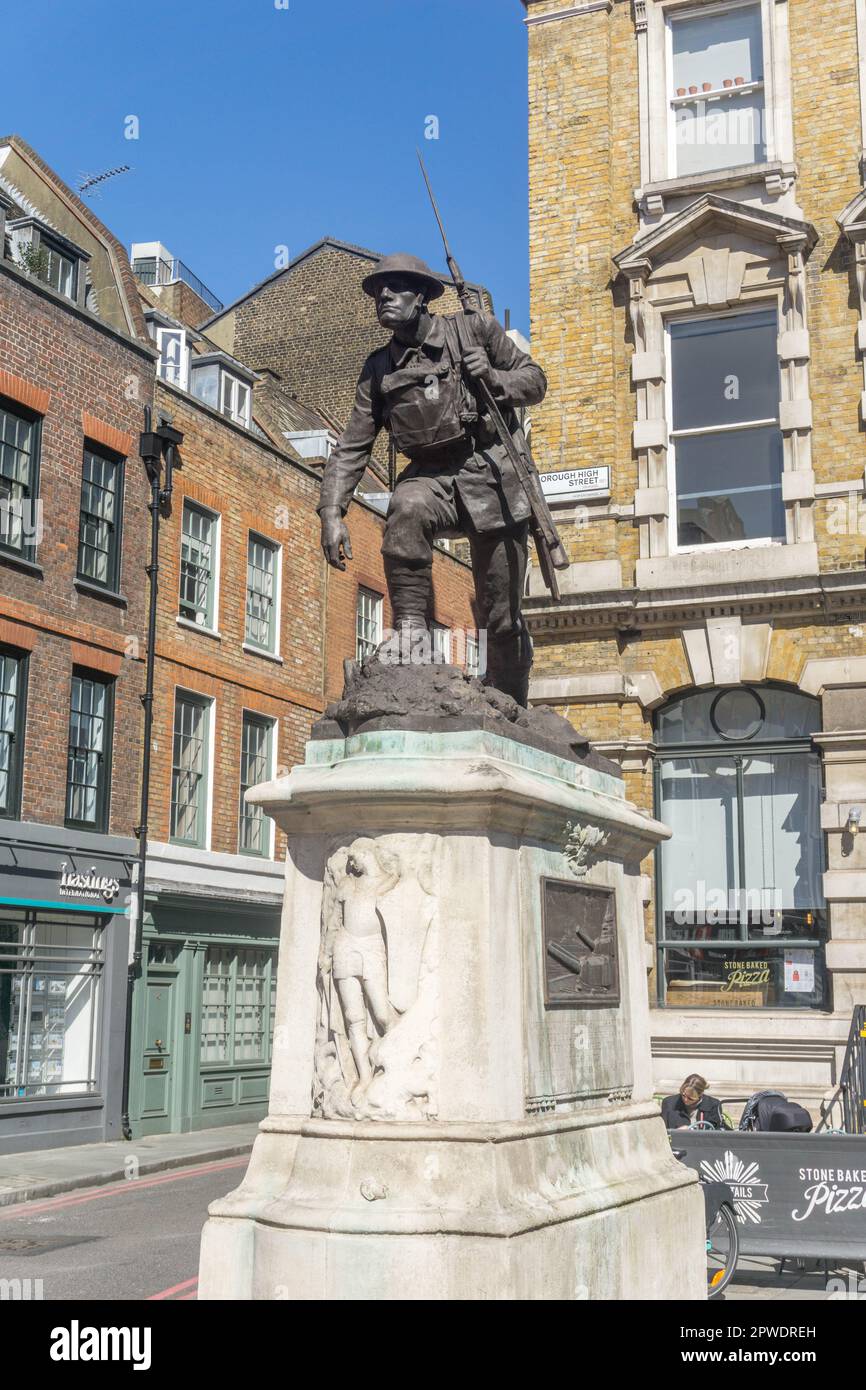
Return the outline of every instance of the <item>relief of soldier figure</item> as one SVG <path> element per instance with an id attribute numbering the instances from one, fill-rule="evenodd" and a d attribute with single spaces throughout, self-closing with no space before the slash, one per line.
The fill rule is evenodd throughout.
<path id="1" fill-rule="evenodd" d="M 368 356 L 360 375 L 351 417 L 324 469 L 319 507 L 324 555 L 333 567 L 344 570 L 353 553 L 345 518 L 352 496 L 368 465 L 376 437 L 384 427 L 397 451 L 410 460 L 394 484 L 386 520 L 382 551 L 395 628 L 405 634 L 427 632 L 432 605 L 433 545 L 438 536 L 461 534 L 468 539 L 476 593 L 478 627 L 487 631 L 487 683 L 526 706 L 533 647 L 521 609 L 526 577 L 528 538 L 531 529 L 545 580 L 558 598 L 553 570 L 568 564 L 552 522 L 516 411 L 541 402 L 548 386 L 543 370 L 515 344 L 495 318 L 470 304 L 468 292 L 449 256 L 449 267 L 465 310 L 452 315 L 431 314 L 429 305 L 444 293 L 444 283 L 421 259 L 405 253 L 382 258 L 361 284 L 374 303 L 379 323 L 393 335 L 388 343 Z"/>

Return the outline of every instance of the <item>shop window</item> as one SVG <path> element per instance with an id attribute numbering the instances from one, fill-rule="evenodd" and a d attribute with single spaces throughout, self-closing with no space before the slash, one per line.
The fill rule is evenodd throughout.
<path id="1" fill-rule="evenodd" d="M 111 744 L 113 697 L 113 683 L 84 673 L 73 673 L 71 691 L 67 769 L 66 824 L 101 831 L 107 830 L 111 767 Z"/>
<path id="2" fill-rule="evenodd" d="M 275 952 L 267 949 L 211 946 L 206 952 L 203 976 L 200 1061 L 203 1066 L 231 1066 L 243 1063 L 268 1063 L 271 1057 L 275 1010 L 276 980 Z"/>
<path id="3" fill-rule="evenodd" d="M 206 629 L 213 630 L 215 623 L 217 581 L 216 562 L 217 554 L 218 516 L 204 508 L 186 500 L 183 510 L 181 550 L 179 616 L 184 619 Z"/>
<path id="4" fill-rule="evenodd" d="M 668 22 L 670 90 L 669 94 L 673 175 L 680 176 L 765 162 L 767 155 L 762 23 L 761 4 L 739 4 L 683 17 L 671 16 Z"/>
<path id="5" fill-rule="evenodd" d="M 262 807 L 250 805 L 245 801 L 245 794 L 248 789 L 270 779 L 273 774 L 274 721 L 245 711 L 243 716 L 240 785 L 239 830 L 239 852 L 266 857 L 270 855 L 272 848 L 271 820 L 265 815 Z"/>
<path id="6" fill-rule="evenodd" d="M 85 447 L 83 464 L 78 555 L 78 576 L 111 590 L 117 590 L 119 583 L 120 555 L 120 516 L 122 489 L 123 465 L 119 458 L 109 457 Z"/>
<path id="7" fill-rule="evenodd" d="M 362 662 L 372 655 L 382 640 L 383 602 L 381 594 L 360 586 L 357 593 L 356 614 L 356 660 Z"/>
<path id="8" fill-rule="evenodd" d="M 656 715 L 656 805 L 658 817 L 672 829 L 672 839 L 660 846 L 656 884 L 659 1002 L 675 1007 L 825 1009 L 830 1007 L 824 961 L 826 913 L 822 889 L 824 858 L 820 824 L 821 784 L 819 757 L 811 747 L 811 735 L 819 729 L 819 702 L 799 693 L 773 687 L 734 687 L 720 691 L 702 691 L 671 703 Z"/>
<path id="9" fill-rule="evenodd" d="M 783 446 L 779 420 L 781 387 L 777 351 L 777 316 L 774 309 L 708 318 L 673 321 L 668 324 L 671 399 L 670 464 L 673 493 L 671 511 L 674 528 L 672 550 L 717 545 L 735 546 L 783 541 L 786 532 L 782 486 Z"/>
<path id="10" fill-rule="evenodd" d="M 275 654 L 278 644 L 278 611 L 280 547 L 260 536 L 250 533 L 248 543 L 245 636 L 246 642 L 264 651 Z"/>
<path id="11" fill-rule="evenodd" d="M 176 696 L 173 741 L 172 786 L 170 816 L 170 839 L 175 842 L 204 849 L 207 839 L 209 780 L 211 701 L 191 694 L 178 692 Z"/>
<path id="12" fill-rule="evenodd" d="M 32 560 L 38 535 L 37 500 L 40 429 L 37 420 L 0 404 L 0 548 Z"/>
<path id="13" fill-rule="evenodd" d="M 0 648 L 0 817 L 17 818 L 20 812 L 20 798 L 26 705 L 27 656 Z"/>
<path id="14" fill-rule="evenodd" d="M 99 999 L 104 960 L 103 931 L 98 918 L 79 913 L 67 918 L 53 914 L 41 916 L 32 911 L 4 912 L 0 918 L 0 1095 L 4 1100 L 93 1093 L 98 1090 L 97 1076 Z"/>

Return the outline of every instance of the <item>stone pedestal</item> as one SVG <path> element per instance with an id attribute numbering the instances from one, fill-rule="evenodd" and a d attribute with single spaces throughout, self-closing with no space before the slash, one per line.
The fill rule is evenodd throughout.
<path id="1" fill-rule="evenodd" d="M 308 744 L 307 764 L 251 794 L 289 835 L 270 1104 L 242 1186 L 213 1206 L 202 1237 L 200 1299 L 700 1299 L 705 1297 L 704 1207 L 694 1176 L 674 1159 L 651 1089 L 640 861 L 667 831 L 624 800 L 622 781 L 602 770 L 483 730 L 425 733 L 391 730 Z"/>

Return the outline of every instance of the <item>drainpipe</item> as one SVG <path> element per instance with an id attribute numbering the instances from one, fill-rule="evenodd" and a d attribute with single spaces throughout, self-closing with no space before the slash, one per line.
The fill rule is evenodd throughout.
<path id="1" fill-rule="evenodd" d="M 149 508 L 151 519 L 151 540 L 150 561 L 146 569 L 149 582 L 149 604 L 147 638 L 145 691 L 141 698 L 144 714 L 143 746 L 139 824 L 134 828 L 139 844 L 135 907 L 135 928 L 132 953 L 128 970 L 125 1019 L 122 1106 L 122 1133 L 125 1140 L 132 1138 L 129 1114 L 130 1085 L 131 1081 L 133 1004 L 135 983 L 142 973 L 142 951 L 149 807 L 159 561 L 159 520 L 170 515 L 174 469 L 182 465 L 176 451 L 184 436 L 166 421 L 162 421 L 156 430 L 152 429 L 151 408 L 147 405 L 144 412 L 144 432 L 140 435 L 139 450 L 151 488 Z"/>

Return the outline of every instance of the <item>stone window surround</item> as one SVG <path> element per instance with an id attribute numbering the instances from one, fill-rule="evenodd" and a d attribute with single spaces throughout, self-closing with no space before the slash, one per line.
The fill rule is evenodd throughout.
<path id="1" fill-rule="evenodd" d="M 766 163 L 676 177 L 670 166 L 670 89 L 668 51 L 668 19 L 674 14 L 698 13 L 702 8 L 723 11 L 755 0 L 634 0 L 634 17 L 638 44 L 641 187 L 634 192 L 636 201 L 645 217 L 654 218 L 665 214 L 667 198 L 686 195 L 708 187 L 763 184 L 766 194 L 777 197 L 787 192 L 795 183 L 788 7 L 788 0 L 757 0 L 762 6 L 765 65 L 764 75 L 767 140 Z"/>
<path id="2" fill-rule="evenodd" d="M 632 438 L 639 465 L 634 514 L 641 534 L 636 573 L 637 588 L 662 588 L 715 582 L 730 565 L 730 548 L 702 547 L 670 555 L 671 488 L 668 441 L 668 368 L 665 353 L 665 326 L 668 319 L 752 307 L 777 307 L 779 314 L 779 351 L 781 386 L 780 419 L 784 449 L 782 486 L 786 512 L 786 545 L 742 546 L 744 580 L 752 566 L 763 576 L 818 573 L 814 520 L 815 482 L 811 451 L 812 416 L 809 383 L 810 346 L 806 312 L 805 259 L 815 242 L 814 228 L 706 196 L 619 255 L 616 262 L 629 283 L 629 308 L 635 345 L 631 371 L 636 394 L 636 419 Z M 785 273 L 754 288 L 745 288 L 729 250 L 707 246 L 707 213 L 751 240 L 755 231 L 779 249 L 767 259 L 784 259 Z M 702 244 L 702 275 L 689 280 L 690 294 L 675 298 L 652 279 L 672 240 L 686 238 L 686 268 L 690 264 L 688 246 Z M 695 234 L 689 237 L 689 224 L 694 222 Z M 660 269 L 670 271 L 669 260 Z"/>
<path id="3" fill-rule="evenodd" d="M 859 318 L 857 333 L 857 348 L 863 361 L 864 373 L 864 390 L 861 395 L 861 419 L 866 425 L 866 188 L 863 188 L 851 201 L 840 215 L 837 221 L 843 235 L 853 247 L 855 259 L 855 279 L 858 298 Z"/>

